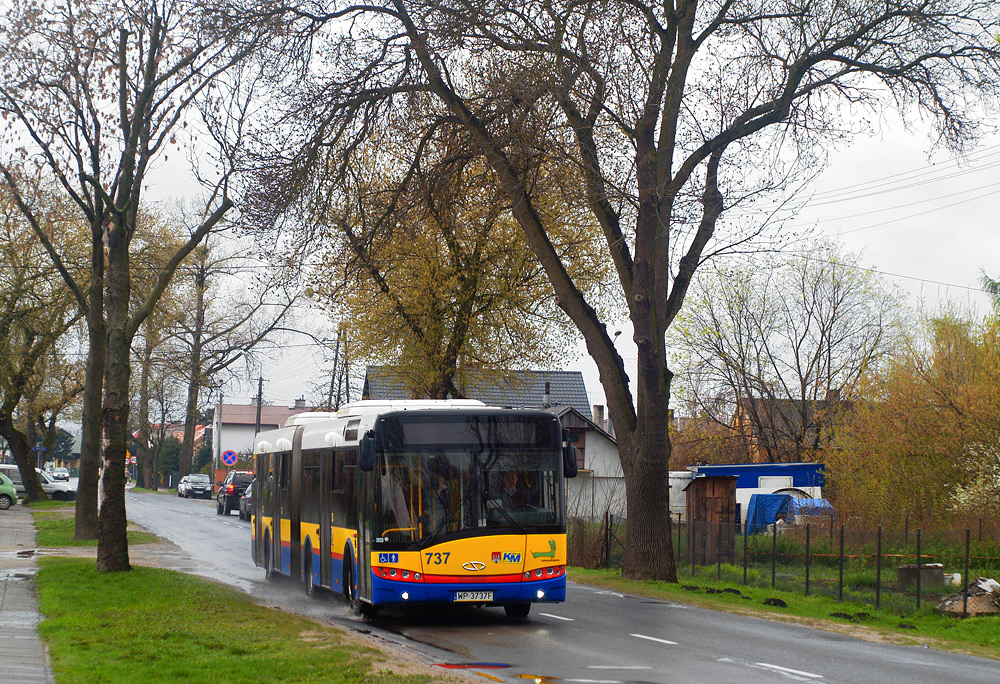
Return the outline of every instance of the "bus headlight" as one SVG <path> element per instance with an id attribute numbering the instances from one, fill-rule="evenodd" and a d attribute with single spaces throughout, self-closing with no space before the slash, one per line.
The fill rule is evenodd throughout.
<path id="1" fill-rule="evenodd" d="M 408 592 L 402 592 L 401 596 L 402 600 L 406 601 L 407 600 L 409 599 L 409 595 Z"/>
<path id="2" fill-rule="evenodd" d="M 544 598 L 545 594 L 544 590 L 539 589 L 536 593 L 537 598 L 540 600 Z"/>

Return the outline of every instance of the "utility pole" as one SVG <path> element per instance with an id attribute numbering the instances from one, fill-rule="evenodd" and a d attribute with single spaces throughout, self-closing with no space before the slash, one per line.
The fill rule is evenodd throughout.
<path id="1" fill-rule="evenodd" d="M 257 402 L 257 407 L 255 429 L 255 436 L 260 430 L 262 403 L 262 390 L 263 380 L 262 376 L 259 376 Z"/>
<path id="2" fill-rule="evenodd" d="M 340 339 L 341 333 L 339 327 L 338 329 L 335 347 L 335 352 L 329 392 L 327 406 L 331 410 L 337 410 L 339 407 L 339 385 L 337 388 L 337 406 L 334 405 L 334 388 L 338 373 L 338 368 Z"/>

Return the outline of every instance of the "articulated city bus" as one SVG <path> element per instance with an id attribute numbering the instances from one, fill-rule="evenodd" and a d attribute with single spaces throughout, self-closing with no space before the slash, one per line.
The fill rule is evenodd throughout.
<path id="1" fill-rule="evenodd" d="M 564 478 L 576 476 L 576 456 L 555 415 L 541 410 L 490 408 L 475 400 L 356 402 L 334 413 L 306 413 L 293 416 L 285 427 L 256 435 L 252 528 L 252 557 L 270 578 L 276 572 L 302 582 L 310 595 L 319 586 L 345 595 L 357 614 L 373 616 L 381 606 L 462 603 L 504 607 L 509 617 L 527 617 L 531 603 L 565 601 L 566 553 Z"/>

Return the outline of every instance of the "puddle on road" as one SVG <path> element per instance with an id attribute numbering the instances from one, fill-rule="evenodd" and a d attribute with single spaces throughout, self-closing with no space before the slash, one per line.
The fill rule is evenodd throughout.
<path id="1" fill-rule="evenodd" d="M 0 581 L 7 582 L 27 581 L 33 579 L 37 572 L 35 569 L 19 569 L 18 570 L 8 571 L 0 571 Z"/>

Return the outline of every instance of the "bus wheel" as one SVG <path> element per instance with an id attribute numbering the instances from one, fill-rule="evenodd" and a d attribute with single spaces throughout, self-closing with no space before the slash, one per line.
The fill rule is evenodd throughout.
<path id="1" fill-rule="evenodd" d="M 312 564 L 312 558 L 313 556 L 311 546 L 307 545 L 305 550 L 304 571 L 305 593 L 310 597 L 315 597 L 315 588 Z"/>
<path id="2" fill-rule="evenodd" d="M 522 619 L 527 617 L 529 613 L 531 605 L 530 603 L 525 602 L 523 603 L 507 603 L 503 606 L 507 617 L 511 619 L 519 618 Z"/>
<path id="3" fill-rule="evenodd" d="M 349 560 L 349 549 L 345 549 L 344 586 L 344 594 L 345 600 L 352 612 L 356 615 L 360 615 L 360 603 L 357 599 L 354 583 L 353 563 Z"/>
<path id="4" fill-rule="evenodd" d="M 272 564 L 272 557 L 271 543 L 269 535 L 265 535 L 264 540 L 264 553 L 263 564 L 265 571 L 265 581 L 274 581 L 274 576 Z"/>

